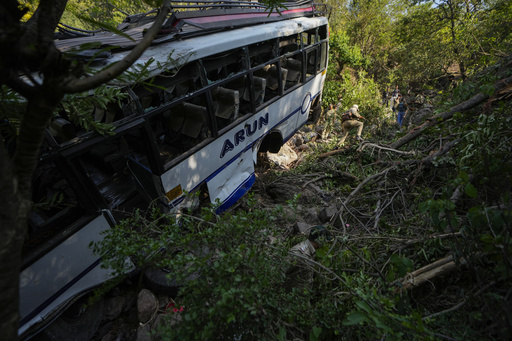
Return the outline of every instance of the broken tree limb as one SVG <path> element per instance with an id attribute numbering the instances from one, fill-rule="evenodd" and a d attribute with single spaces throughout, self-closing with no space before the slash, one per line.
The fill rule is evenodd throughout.
<path id="1" fill-rule="evenodd" d="M 467 301 L 467 299 L 464 299 L 463 301 L 452 307 L 448 309 L 435 313 L 429 315 L 422 318 L 424 321 L 441 315 L 455 311 L 462 307 Z M 492 281 L 479 290 L 479 291 L 472 295 L 472 297 L 474 297 L 478 296 L 496 283 L 495 281 Z"/>
<path id="2" fill-rule="evenodd" d="M 341 216 L 346 206 L 363 186 L 369 182 L 375 179 L 377 179 L 387 174 L 390 170 L 394 169 L 394 167 L 389 167 L 383 171 L 366 178 L 352 191 L 342 204 L 339 210 L 336 214 L 334 214 L 329 223 L 332 225 L 334 225 L 335 220 L 339 217 L 343 225 L 344 226 L 345 226 L 343 220 Z"/>
<path id="3" fill-rule="evenodd" d="M 453 271 L 457 269 L 458 265 L 454 259 L 452 254 L 448 256 L 443 258 L 408 274 L 400 281 L 401 287 L 396 290 L 398 292 L 402 292 L 418 286 L 435 278 Z M 466 261 L 464 258 L 460 258 L 458 263 L 466 265 Z"/>
<path id="4" fill-rule="evenodd" d="M 408 143 L 416 138 L 423 133 L 423 131 L 441 122 L 443 122 L 452 117 L 455 113 L 468 110 L 480 104 L 489 98 L 489 96 L 483 93 L 479 93 L 468 100 L 457 105 L 453 107 L 449 110 L 443 113 L 441 113 L 430 118 L 423 124 L 415 128 L 406 135 L 402 137 L 390 145 L 392 148 L 397 149 Z"/>
<path id="5" fill-rule="evenodd" d="M 341 154 L 349 150 L 349 147 L 345 147 L 341 149 L 339 149 L 322 154 L 317 157 L 319 158 L 323 158 L 335 155 Z"/>
<path id="6" fill-rule="evenodd" d="M 402 245 L 396 248 L 397 251 L 401 251 L 408 247 L 417 243 L 423 243 L 429 240 L 438 239 L 443 239 L 457 237 L 463 236 L 461 232 L 456 232 L 454 233 L 450 233 L 434 235 L 429 236 L 425 238 L 415 239 L 409 240 L 407 241 Z"/>
<path id="7" fill-rule="evenodd" d="M 390 145 L 393 148 L 397 149 L 411 141 L 423 133 L 424 130 L 431 127 L 452 117 L 457 112 L 465 111 L 475 107 L 490 98 L 487 94 L 479 93 L 468 100 L 453 107 L 446 112 L 433 116 L 421 125 L 415 128 L 410 132 Z M 512 84 L 512 76 L 500 80 L 494 84 L 495 92 L 496 93 Z"/>
<path id="8" fill-rule="evenodd" d="M 367 147 L 371 147 L 386 151 L 388 151 L 404 155 L 416 155 L 416 152 L 414 151 L 402 151 L 388 147 L 383 146 L 376 144 L 371 143 L 367 143 L 365 144 L 361 144 L 361 145 L 357 150 L 358 152 L 363 150 Z"/>

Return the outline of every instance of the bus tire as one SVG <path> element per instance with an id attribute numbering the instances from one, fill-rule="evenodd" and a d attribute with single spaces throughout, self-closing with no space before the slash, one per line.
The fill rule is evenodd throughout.
<path id="1" fill-rule="evenodd" d="M 178 292 L 184 283 L 181 283 L 176 280 L 167 269 L 155 267 L 148 267 L 144 272 L 145 280 L 147 287 L 157 293 L 174 297 L 178 296 Z M 185 280 L 187 281 L 194 280 L 200 277 L 198 272 L 194 272 Z"/>
<path id="2" fill-rule="evenodd" d="M 91 305 L 88 305 L 88 295 L 86 295 L 73 304 L 45 329 L 43 333 L 47 339 L 54 341 L 64 341 L 68 340 L 81 341 L 87 341 L 92 339 L 96 332 L 102 320 L 103 314 L 104 301 L 101 299 Z"/>
<path id="3" fill-rule="evenodd" d="M 151 290 L 157 293 L 173 297 L 177 296 L 180 286 L 176 281 L 176 280 L 169 276 L 170 272 L 164 269 L 156 267 L 149 267 L 144 272 L 144 276 L 147 287 Z"/>
<path id="4" fill-rule="evenodd" d="M 322 108 L 321 103 L 320 101 L 312 110 L 311 114 L 308 121 L 309 124 L 316 124 L 318 121 L 322 112 Z"/>

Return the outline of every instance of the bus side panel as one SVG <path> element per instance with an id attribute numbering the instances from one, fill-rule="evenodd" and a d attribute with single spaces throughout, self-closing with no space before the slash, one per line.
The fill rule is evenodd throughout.
<path id="1" fill-rule="evenodd" d="M 239 158 L 217 173 L 212 178 L 207 181 L 208 189 L 209 193 L 212 198 L 219 199 L 222 204 L 218 209 L 218 213 L 221 213 L 231 206 L 245 194 L 248 192 L 254 183 L 255 179 L 253 158 L 251 148 L 242 154 Z"/>
<path id="2" fill-rule="evenodd" d="M 253 173 L 253 168 L 249 171 L 249 161 L 245 160 L 254 158 L 244 157 L 243 166 L 238 167 L 239 158 L 252 148 L 267 134 L 274 129 L 278 130 L 285 141 L 292 137 L 299 128 L 307 122 L 310 108 L 314 99 L 319 96 L 325 75 L 319 75 L 300 88 L 287 94 L 279 100 L 264 108 L 212 142 L 208 145 L 163 174 L 161 178 L 164 191 L 170 200 L 170 206 L 179 206 L 183 200 L 183 196 L 170 198 L 168 194 L 175 192 L 181 193 L 181 188 L 186 192 L 191 192 L 207 180 L 211 201 L 215 202 L 218 198 L 225 207 L 224 201 L 228 198 L 233 198 L 238 195 L 226 191 L 236 189 L 243 184 L 248 184 L 246 175 L 233 175 L 238 171 L 242 170 Z"/>
<path id="3" fill-rule="evenodd" d="M 325 77 L 324 75 L 319 75 L 297 90 L 286 95 L 280 100 L 270 105 L 268 109 L 272 116 L 270 119 L 272 127 L 280 131 L 284 142 L 290 139 L 297 131 L 301 127 L 307 122 L 310 108 L 316 97 L 320 95 Z"/>
<path id="4" fill-rule="evenodd" d="M 31 327 L 48 319 L 57 310 L 63 308 L 70 299 L 110 279 L 110 270 L 100 268 L 100 258 L 93 253 L 89 246 L 90 242 L 98 242 L 104 237 L 100 234 L 112 226 L 103 214 L 93 220 L 37 261 L 25 269 L 20 274 L 20 312 L 21 320 L 18 332 L 20 336 Z"/>

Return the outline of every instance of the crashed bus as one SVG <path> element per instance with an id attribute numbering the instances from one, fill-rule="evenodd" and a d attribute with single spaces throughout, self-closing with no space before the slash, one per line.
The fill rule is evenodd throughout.
<path id="1" fill-rule="evenodd" d="M 161 32 L 136 63 L 147 66 L 144 82 L 118 85 L 123 95 L 105 108 L 95 107 L 90 114 L 95 121 L 114 125 L 115 134 L 108 136 L 86 131 L 72 124 L 64 111 L 58 114 L 49 125 L 41 159 L 33 177 L 32 198 L 34 203 L 52 203 L 33 211 L 29 219 L 29 234 L 24 249 L 23 267 L 20 276 L 20 339 L 29 339 L 49 325 L 57 323 L 80 323 L 81 314 L 66 314 L 81 297 L 109 279 L 109 271 L 100 267 L 101 260 L 89 248 L 90 243 L 101 240 L 101 233 L 116 225 L 116 212 L 156 204 L 172 212 L 187 204 L 188 194 L 198 192 L 212 203 L 216 203 L 218 212 L 225 211 L 248 191 L 255 181 L 255 166 L 258 152 L 275 152 L 304 125 L 318 120 L 328 60 L 328 20 L 312 1 L 284 3 L 279 12 L 270 12 L 263 5 L 255 2 L 228 2 L 216 3 L 176 2 Z M 142 37 L 144 31 L 152 24 L 152 15 L 140 15 L 127 18 L 118 28 L 134 40 L 105 32 L 92 35 L 65 31 L 55 43 L 65 53 L 75 51 L 85 43 L 100 43 L 100 48 L 116 46 L 107 53 L 80 51 L 77 55 L 92 57 L 91 66 L 99 69 L 122 59 Z"/>

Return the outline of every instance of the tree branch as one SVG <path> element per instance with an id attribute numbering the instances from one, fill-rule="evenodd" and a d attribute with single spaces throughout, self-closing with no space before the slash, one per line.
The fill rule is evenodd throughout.
<path id="1" fill-rule="evenodd" d="M 92 76 L 68 81 L 61 89 L 67 93 L 75 93 L 84 91 L 95 88 L 115 78 L 120 75 L 130 67 L 142 54 L 148 48 L 161 27 L 170 10 L 170 0 L 165 0 L 153 24 L 146 33 L 143 38 L 131 51 L 124 59 L 112 65 L 106 69 Z"/>

